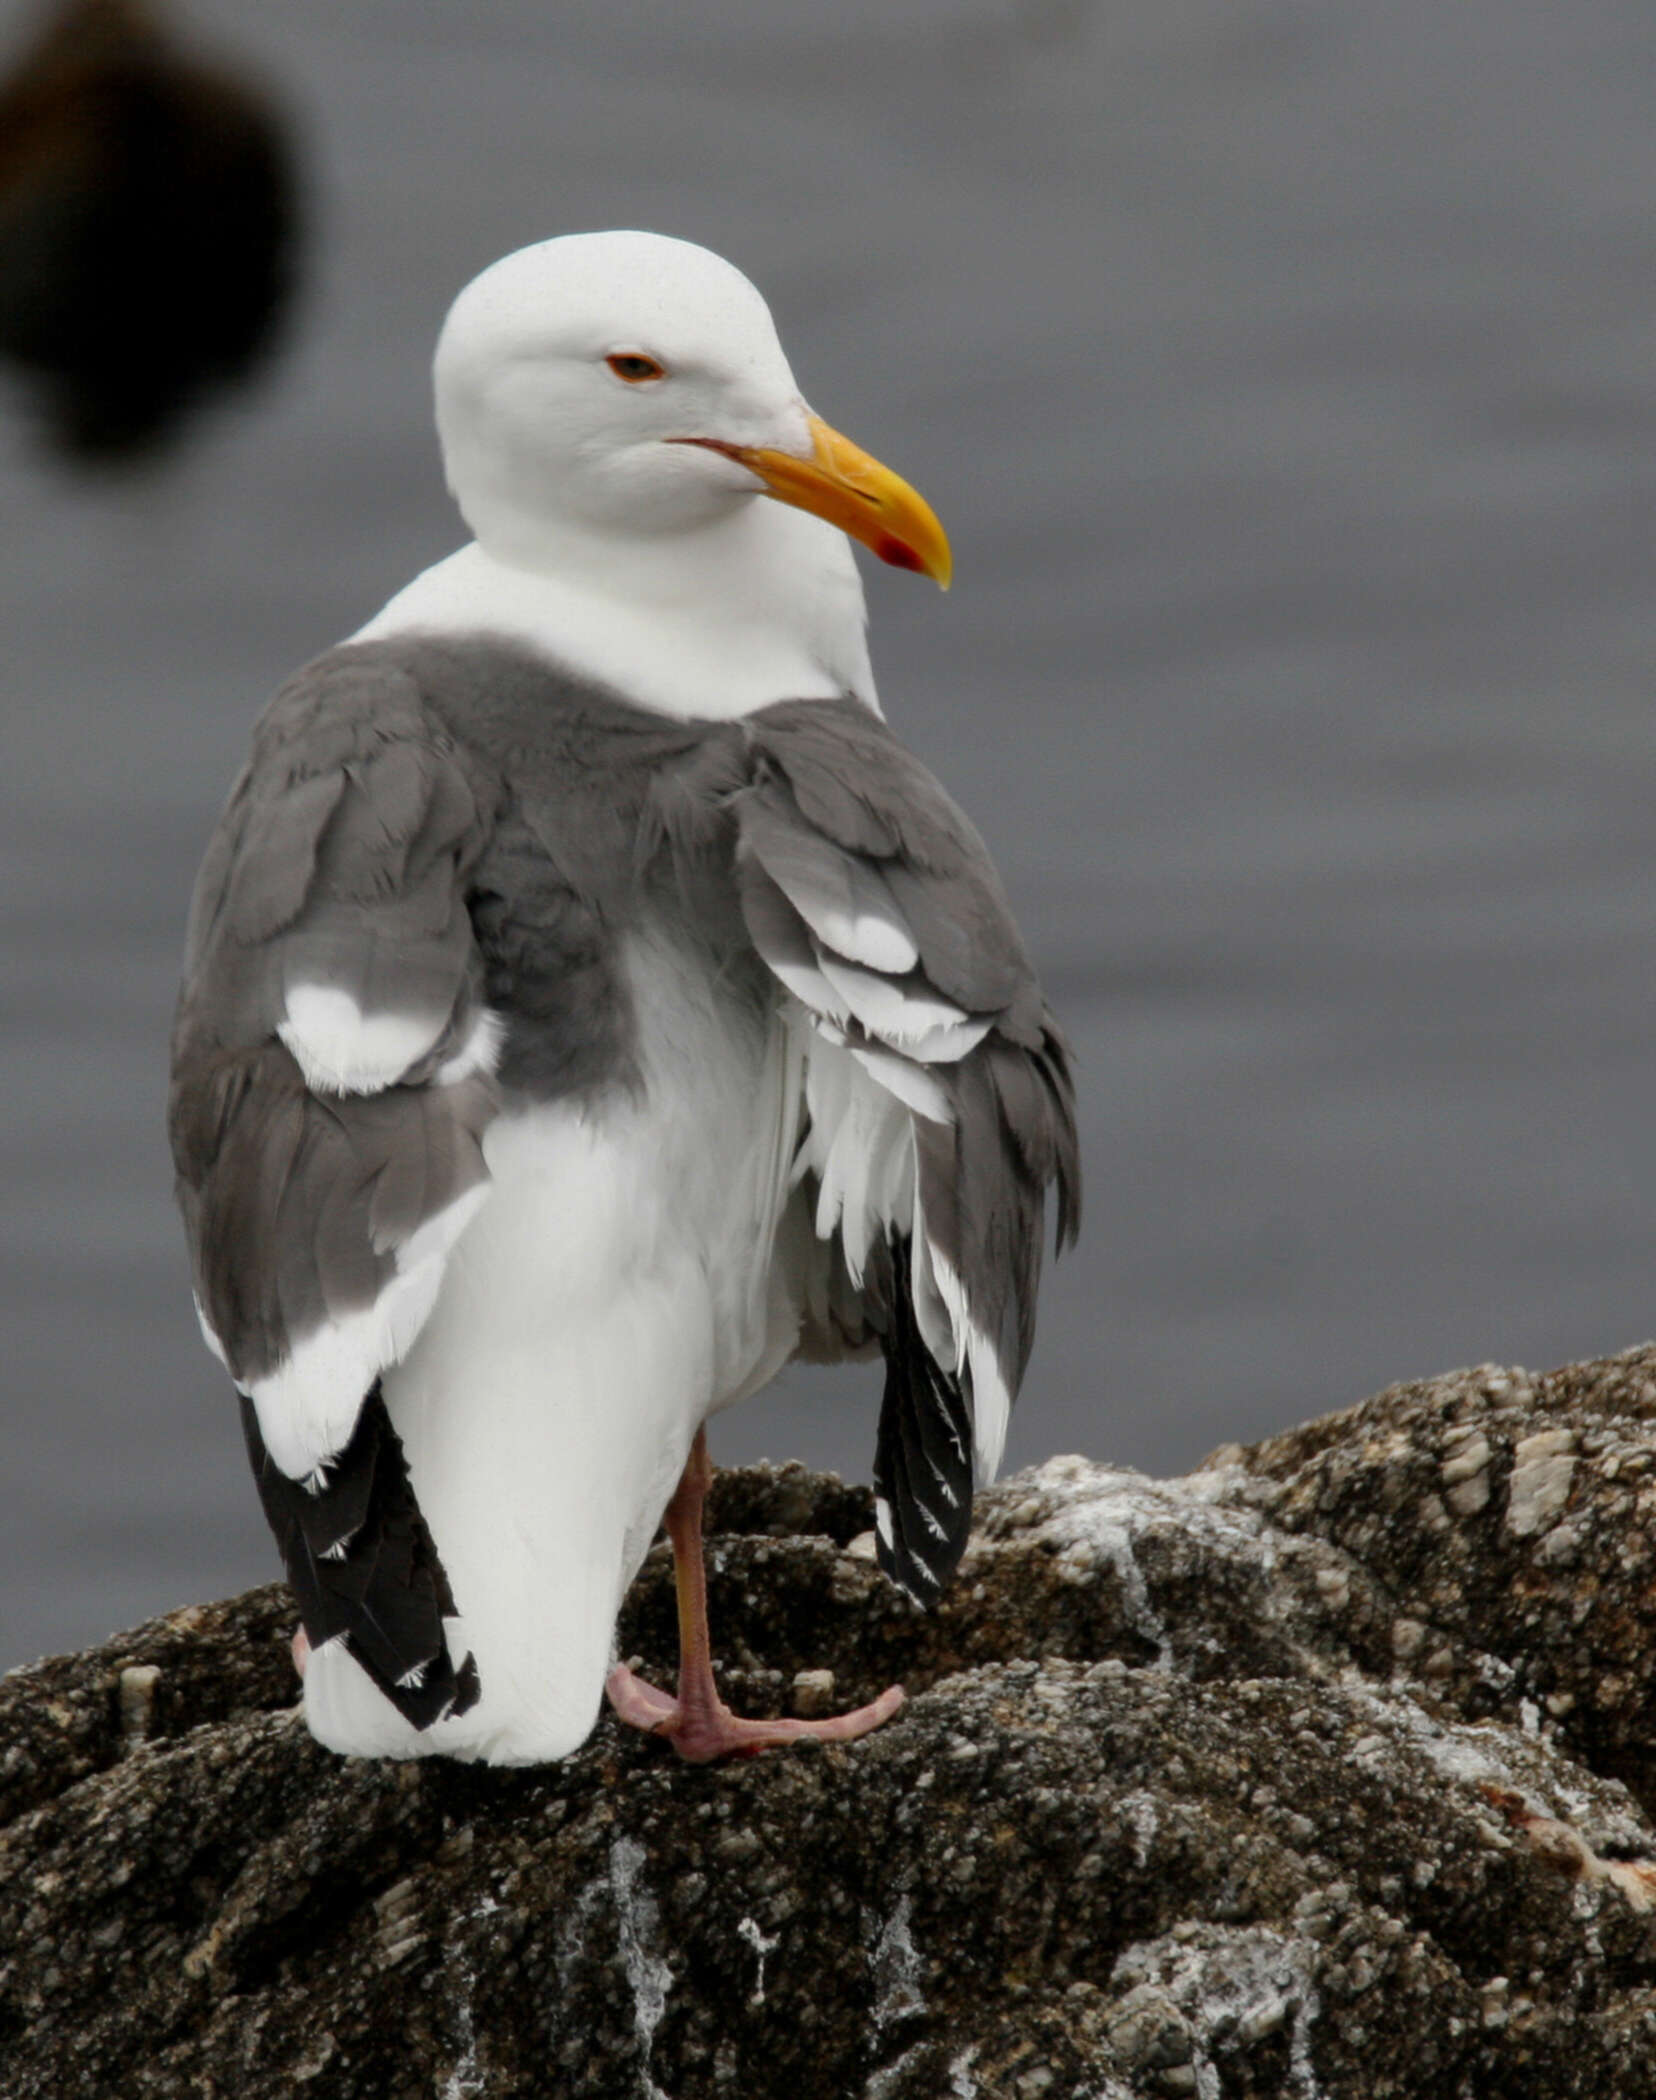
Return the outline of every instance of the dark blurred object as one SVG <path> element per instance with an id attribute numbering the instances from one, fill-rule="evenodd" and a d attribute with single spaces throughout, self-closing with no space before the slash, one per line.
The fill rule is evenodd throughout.
<path id="1" fill-rule="evenodd" d="M 294 162 L 281 120 L 261 95 L 236 76 L 179 52 L 157 12 L 139 0 L 68 0 L 0 90 L 0 353 L 39 379 L 48 427 L 61 449 L 86 461 L 112 462 L 152 450 L 207 394 L 250 373 L 272 346 L 293 287 L 298 224 Z"/>

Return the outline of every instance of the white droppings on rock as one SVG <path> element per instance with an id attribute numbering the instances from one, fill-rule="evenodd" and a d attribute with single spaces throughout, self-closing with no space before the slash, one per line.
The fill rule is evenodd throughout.
<path id="1" fill-rule="evenodd" d="M 1084 1585 L 1103 1567 L 1114 1573 L 1120 1592 L 1119 1610 L 1126 1627 L 1155 1650 L 1155 1669 L 1170 1670 L 1176 1661 L 1172 1636 L 1152 1597 L 1140 1553 L 1150 1537 L 1165 1534 L 1257 1577 L 1265 1611 L 1278 1616 L 1272 1581 L 1278 1562 L 1278 1538 L 1259 1509 L 1241 1503 L 1248 1478 L 1233 1468 L 1211 1469 L 1170 1481 L 1154 1481 L 1130 1470 L 1105 1468 L 1074 1457 L 1058 1457 L 1028 1471 L 1010 1484 L 1020 1496 L 998 1523 L 991 1517 L 989 1535 L 1016 1526 L 1051 1553 L 1060 1578 Z"/>
<path id="2" fill-rule="evenodd" d="M 1568 1429 L 1542 1431 L 1520 1440 L 1514 1449 L 1514 1468 L 1510 1484 L 1505 1526 L 1517 1537 L 1528 1537 L 1550 1525 L 1567 1504 L 1577 1463 L 1575 1433 Z"/>
<path id="3" fill-rule="evenodd" d="M 1113 1525 L 1101 1519 L 1096 1522 L 1093 1543 L 1114 1569 L 1121 1587 L 1123 1614 L 1131 1630 L 1156 1648 L 1156 1668 L 1166 1670 L 1172 1666 L 1174 1652 L 1171 1636 L 1151 1601 L 1145 1577 L 1134 1552 L 1134 1532 L 1125 1524 Z"/>
<path id="4" fill-rule="evenodd" d="M 559 1920 L 555 1945 L 555 1962 L 558 1988 L 552 2014 L 554 2034 L 562 2027 L 564 2006 L 576 1996 L 576 1969 L 590 1957 L 593 1920 L 612 1905 L 617 1919 L 617 1953 L 633 2002 L 634 2026 L 640 2045 L 639 2087 L 641 2100 L 671 2100 L 654 2082 L 651 2072 L 654 2039 L 673 1980 L 672 1970 L 659 1954 L 659 1915 L 656 1903 L 641 1881 L 647 1853 L 632 1837 L 617 1836 L 611 1845 L 607 1869 L 584 1887 Z"/>
<path id="5" fill-rule="evenodd" d="M 1030 1478 L 1044 1493 L 1039 1501 L 1029 1496 L 1013 1513 L 1020 1529 L 1038 1529 L 1053 1545 L 1058 1573 L 1070 1582 L 1088 1583 L 1102 1565 L 1113 1570 L 1120 1588 L 1122 1616 L 1128 1628 L 1156 1650 L 1156 1668 L 1171 1668 L 1174 1648 L 1166 1626 L 1155 1609 L 1135 1549 L 1135 1541 L 1151 1523 L 1169 1517 L 1167 1492 L 1137 1474 L 1078 1466 L 1073 1460 L 1057 1459 L 1035 1469 Z"/>
<path id="6" fill-rule="evenodd" d="M 754 1988 L 749 1997 L 749 2005 L 762 2005 L 765 2001 L 764 1978 L 766 1959 L 779 1945 L 778 1936 L 766 1936 L 754 1918 L 744 1916 L 737 1926 L 738 1935 L 752 1948 L 756 1963 L 756 1979 Z"/>
<path id="7" fill-rule="evenodd" d="M 438 2100 L 478 2100 L 488 2092 L 488 2079 L 480 2064 L 474 2016 L 476 1977 L 474 1969 L 456 1941 L 452 1937 L 445 1950 L 444 1970 L 446 1978 L 458 1980 L 456 2020 L 460 2053 L 441 2090 Z"/>
<path id="8" fill-rule="evenodd" d="M 1190 2063 L 1197 2100 L 1221 2100 L 1223 2088 L 1215 2052 L 1261 2040 L 1289 2026 L 1289 2074 L 1297 2100 L 1323 2100 L 1312 2057 L 1311 2030 L 1322 2009 L 1312 1976 L 1318 1952 L 1315 1942 L 1262 1927 L 1231 1928 L 1209 1925 L 1182 1939 L 1174 1934 L 1128 1947 L 1118 1959 L 1115 1983 L 1157 1985 L 1183 2016 L 1193 2043 Z"/>
<path id="9" fill-rule="evenodd" d="M 482 2081 L 477 2069 L 474 2038 L 468 2038 L 467 2052 L 451 2072 L 441 2091 L 440 2100 L 473 2100 L 486 2093 L 486 2086 Z"/>
<path id="10" fill-rule="evenodd" d="M 1310 1979 L 1309 1958 L 1304 1957 L 1304 1990 L 1292 2002 L 1290 2037 L 1290 2074 L 1305 2100 L 1320 2100 L 1320 2089 L 1311 2055 L 1311 2029 L 1321 2010 L 1320 1999 Z"/>
<path id="11" fill-rule="evenodd" d="M 912 1936 L 912 1898 L 906 1893 L 900 1897 L 892 1913 L 875 1934 L 871 1932 L 870 1963 L 875 1994 L 871 2015 L 875 2037 L 894 2022 L 925 2012 L 925 2004 L 920 1985 L 922 1971 L 920 1957 Z"/>
<path id="12" fill-rule="evenodd" d="M 634 2003 L 634 2020 L 642 2055 L 640 2078 L 647 2100 L 667 2100 L 650 2075 L 654 2035 L 664 2013 L 673 1978 L 671 1967 L 658 1953 L 659 1915 L 656 1903 L 643 1883 L 642 1872 L 647 1856 L 643 1846 L 631 1837 L 617 1836 L 610 1849 L 609 1882 L 617 1913 L 621 1958 Z"/>
<path id="13" fill-rule="evenodd" d="M 915 2061 L 925 2054 L 929 2045 L 923 2040 L 907 2046 L 890 2064 L 878 2067 L 871 2073 L 865 2086 L 863 2100 L 890 2100 L 890 2096 L 897 2092 Z"/>

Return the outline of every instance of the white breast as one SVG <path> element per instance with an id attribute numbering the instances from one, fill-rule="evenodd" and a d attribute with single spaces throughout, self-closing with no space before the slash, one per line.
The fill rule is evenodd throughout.
<path id="1" fill-rule="evenodd" d="M 471 1712 L 417 1735 L 400 1721 L 343 1653 L 314 1657 L 305 1690 L 312 1730 L 343 1750 L 535 1761 L 569 1754 L 594 1724 L 619 1603 L 653 1536 L 700 1421 L 768 1380 L 795 1348 L 802 1286 L 773 1260 L 802 1098 L 798 1053 L 775 1018 L 722 996 L 699 958 L 659 938 L 630 951 L 644 1087 L 588 1107 L 550 1103 L 503 1115 L 485 1141 L 495 1194 L 452 1253 L 439 1300 L 408 1359 L 385 1377 L 386 1400 L 461 1614 L 454 1653 L 475 1653 L 483 1694 Z"/>

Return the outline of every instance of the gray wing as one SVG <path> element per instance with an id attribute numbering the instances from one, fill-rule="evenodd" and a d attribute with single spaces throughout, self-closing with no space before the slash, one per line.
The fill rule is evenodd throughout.
<path id="1" fill-rule="evenodd" d="M 1056 1187 L 1059 1250 L 1079 1229 L 1080 1172 L 1068 1047 L 1044 1001 L 989 855 L 977 833 L 926 768 L 856 703 L 811 701 L 768 707 L 750 720 L 750 779 L 733 797 L 742 910 L 757 951 L 790 994 L 805 1046 L 807 1128 L 798 1169 L 815 1190 L 817 1234 L 834 1244 L 888 1363 L 876 1461 L 881 1559 L 921 1602 L 933 1598 L 965 1547 L 974 1477 L 992 1478 L 1032 1343 L 1048 1187 Z"/>
<path id="2" fill-rule="evenodd" d="M 499 1024 L 484 1005 L 483 968 L 467 908 L 467 881 L 492 833 L 493 788 L 428 718 L 412 680 L 382 661 L 324 658 L 285 687 L 259 725 L 251 760 L 232 793 L 196 885 L 173 1045 L 169 1129 L 203 1330 L 240 1390 L 255 1472 L 314 1643 L 341 1633 L 410 1718 L 429 1719 L 464 1690 L 446 1655 L 440 1620 L 454 1608 L 377 1391 L 380 1373 L 407 1350 L 435 1299 L 449 1251 L 488 1193 L 481 1138 L 495 1111 Z"/>

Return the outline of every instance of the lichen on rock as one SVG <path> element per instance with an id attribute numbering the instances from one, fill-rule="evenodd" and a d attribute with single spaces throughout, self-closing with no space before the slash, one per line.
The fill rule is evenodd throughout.
<path id="1" fill-rule="evenodd" d="M 941 1609 L 918 1613 L 871 1564 L 867 1494 L 790 1465 L 721 1475 L 710 1510 L 710 1585 L 728 1695 L 753 1712 L 827 1695 L 855 1702 L 899 1677 L 913 1695 L 900 1719 L 865 1741 L 696 1770 L 606 1720 L 577 1758 L 532 1772 L 336 1760 L 311 1742 L 292 1708 L 289 1601 L 276 1585 L 0 1680 L 0 2082 L 6 2100 L 65 2095 L 627 2100 L 1102 2100 L 1521 2094 L 1532 2100 L 1656 2094 L 1656 1645 L 1648 1638 L 1656 1553 L 1656 1351 L 1537 1376 L 1485 1368 L 1392 1391 L 1169 1482 L 1058 1458 L 980 1496 L 976 1537 Z M 620 1648 L 664 1669 L 674 1640 L 670 1567 L 658 1547 L 627 1602 Z"/>

